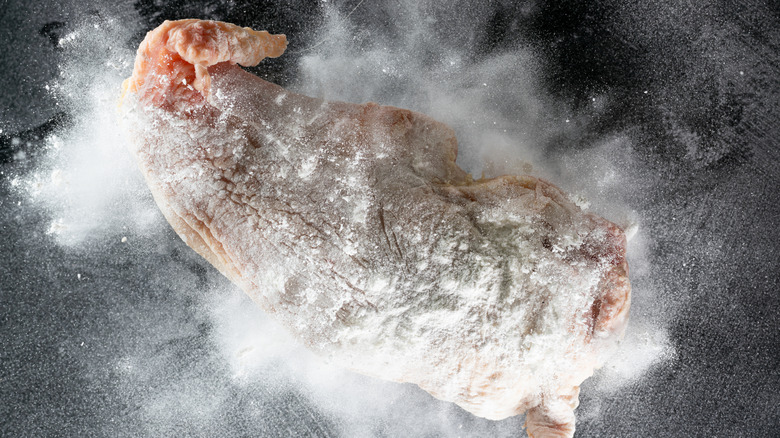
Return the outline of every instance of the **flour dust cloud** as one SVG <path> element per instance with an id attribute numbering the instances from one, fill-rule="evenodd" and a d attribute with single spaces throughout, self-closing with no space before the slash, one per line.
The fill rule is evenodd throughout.
<path id="1" fill-rule="evenodd" d="M 116 323 L 95 329 L 114 343 L 82 361 L 84 369 L 111 384 L 112 404 L 132 407 L 119 423 L 103 423 L 104 431 L 161 435 L 184 433 L 194 426 L 214 436 L 241 434 L 324 436 L 518 436 L 522 427 L 522 417 L 494 422 L 473 417 L 453 405 L 437 401 L 412 385 L 388 383 L 342 371 L 306 351 L 240 292 L 177 239 L 157 209 L 128 151 L 117 120 L 116 106 L 121 83 L 131 72 L 135 51 L 129 44 L 142 27 L 140 18 L 128 8 L 121 13 L 106 11 L 62 36 L 61 76 L 49 85 L 59 104 L 74 115 L 72 124 L 46 137 L 46 154 L 37 167 L 13 180 L 16 188 L 48 218 L 40 226 L 63 253 L 83 263 L 87 287 L 116 299 Z M 598 424 L 611 421 L 600 414 L 599 397 L 616 396 L 641 382 L 648 370 L 673 360 L 675 354 L 666 331 L 668 323 L 681 311 L 681 303 L 666 300 L 675 282 L 660 277 L 648 254 L 656 237 L 642 226 L 650 213 L 645 202 L 659 182 L 636 148 L 631 125 L 618 132 L 597 133 L 588 121 L 613 104 L 610 89 L 592 94 L 588 106 L 577 106 L 549 92 L 542 78 L 549 67 L 544 53 L 519 39 L 503 47 L 489 45 L 497 8 L 490 2 L 418 2 L 402 0 L 382 2 L 320 3 L 320 22 L 310 43 L 284 56 L 297 56 L 296 77 L 289 79 L 290 88 L 307 95 L 353 102 L 371 101 L 421 111 L 453 127 L 460 143 L 459 164 L 477 177 L 527 172 L 559 184 L 577 203 L 623 226 L 632 236 L 628 250 L 633 288 L 632 317 L 626 336 L 606 366 L 584 384 L 579 422 Z M 570 147 L 558 147 L 563 138 Z"/>

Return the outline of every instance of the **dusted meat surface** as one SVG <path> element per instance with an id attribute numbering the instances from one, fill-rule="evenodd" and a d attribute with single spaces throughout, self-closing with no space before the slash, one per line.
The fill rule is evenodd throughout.
<path id="1" fill-rule="evenodd" d="M 439 399 L 454 402 L 475 415 L 495 419 L 526 413 L 526 427 L 530 436 L 573 436 L 579 384 L 604 362 L 605 351 L 622 336 L 628 316 L 630 293 L 625 256 L 625 236 L 619 227 L 574 205 L 556 186 L 532 176 L 507 176 L 475 181 L 455 164 L 457 145 L 452 129 L 422 114 L 387 106 L 324 101 L 296 94 L 249 74 L 234 64 L 255 65 L 265 57 L 282 55 L 286 37 L 210 21 L 185 20 L 166 23 L 149 33 L 140 47 L 132 78 L 126 80 L 120 109 L 136 158 L 158 205 L 179 235 L 315 352 L 353 371 L 394 381 L 415 383 Z"/>

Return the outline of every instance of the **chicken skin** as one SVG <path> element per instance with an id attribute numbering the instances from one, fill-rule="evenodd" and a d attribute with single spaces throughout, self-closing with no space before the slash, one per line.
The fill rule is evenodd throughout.
<path id="1" fill-rule="evenodd" d="M 456 165 L 457 145 L 453 130 L 423 114 L 388 106 L 325 101 L 293 93 L 248 73 L 236 65 L 255 66 L 264 58 L 281 56 L 286 46 L 285 37 L 209 20 L 167 21 L 148 34 L 138 50 L 133 76 L 125 82 L 119 109 L 133 152 L 160 209 L 181 238 L 231 280 L 310 349 L 334 363 L 363 374 L 394 381 L 415 383 L 437 398 L 454 403 L 478 416 L 496 420 L 525 413 L 527 434 L 534 437 L 572 437 L 580 383 L 605 361 L 605 351 L 622 337 L 627 320 L 630 300 L 625 234 L 617 225 L 581 209 L 553 184 L 529 175 L 475 180 Z"/>

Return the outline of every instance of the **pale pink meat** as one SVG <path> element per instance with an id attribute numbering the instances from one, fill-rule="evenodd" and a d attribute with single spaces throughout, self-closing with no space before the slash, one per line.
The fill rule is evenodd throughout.
<path id="1" fill-rule="evenodd" d="M 495 419 L 526 413 L 527 434 L 536 437 L 572 437 L 580 383 L 605 361 L 605 352 L 622 336 L 628 316 L 630 292 L 625 255 L 625 236 L 619 227 L 574 205 L 556 186 L 531 176 L 508 176 L 476 181 L 456 165 L 457 144 L 452 129 L 422 114 L 387 106 L 324 101 L 296 94 L 244 72 L 234 64 L 255 65 L 266 56 L 280 56 L 286 47 L 285 37 L 211 21 L 183 20 L 165 23 L 149 33 L 139 49 L 133 76 L 126 81 L 120 107 L 136 158 L 158 205 L 179 235 L 312 350 L 338 364 L 358 372 L 390 380 L 415 383 L 437 398 L 455 403 L 475 415 Z"/>

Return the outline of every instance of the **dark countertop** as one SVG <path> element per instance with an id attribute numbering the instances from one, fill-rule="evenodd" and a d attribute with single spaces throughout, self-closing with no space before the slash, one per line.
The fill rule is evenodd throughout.
<path id="1" fill-rule="evenodd" d="M 640 225 L 630 253 L 634 299 L 631 330 L 619 364 L 583 384 L 577 437 L 721 436 L 780 436 L 780 306 L 778 302 L 780 183 L 780 9 L 764 2 L 706 1 L 683 5 L 678 2 L 437 2 L 386 1 L 311 2 L 189 1 L 56 2 L 40 4 L 11 0 L 0 6 L 0 227 L 0 436 L 517 436 L 523 418 L 492 422 L 474 417 L 411 386 L 389 384 L 320 366 L 178 239 L 161 217 L 126 158 L 115 158 L 109 146 L 116 137 L 108 115 L 112 81 L 130 73 L 132 52 L 147 31 L 167 18 L 208 17 L 289 35 L 288 54 L 252 70 L 271 81 L 311 93 L 347 100 L 371 100 L 422 110 L 452 125 L 460 137 L 462 165 L 477 173 L 485 160 L 531 160 L 537 172 L 590 199 L 593 209 L 617 221 L 629 216 Z"/>

